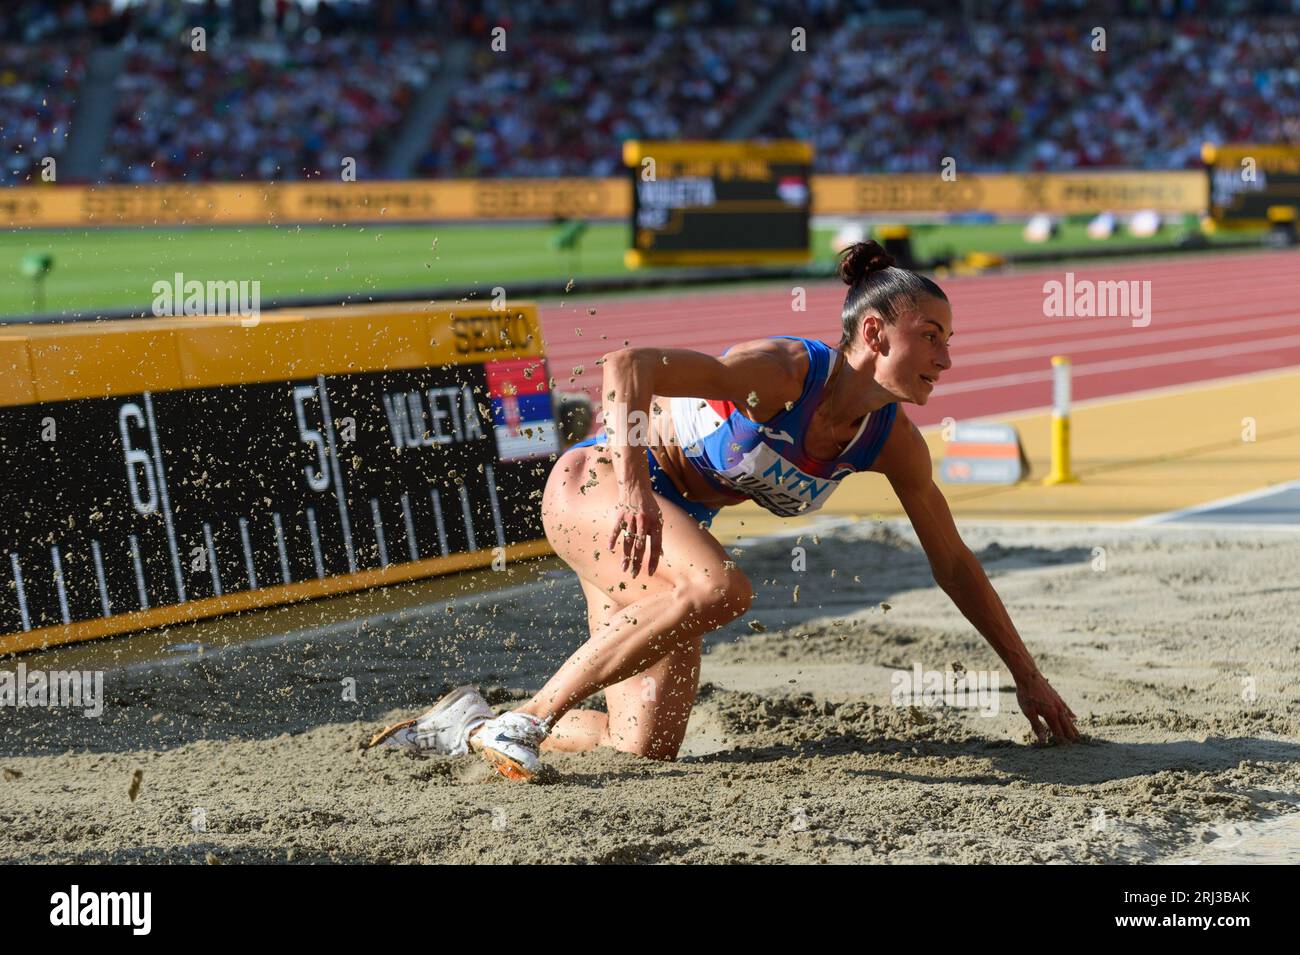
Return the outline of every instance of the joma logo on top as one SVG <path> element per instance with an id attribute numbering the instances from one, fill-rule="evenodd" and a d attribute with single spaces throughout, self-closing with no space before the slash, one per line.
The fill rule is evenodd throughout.
<path id="1" fill-rule="evenodd" d="M 152 285 L 153 296 L 152 314 L 156 317 L 190 317 L 239 316 L 242 327 L 253 327 L 260 319 L 260 280 L 206 281 L 186 280 L 180 272 L 174 274 L 173 281 L 159 280 Z"/>
<path id="2" fill-rule="evenodd" d="M 1049 280 L 1043 286 L 1044 299 L 1043 314 L 1047 317 L 1130 317 L 1132 327 L 1147 327 L 1151 320 L 1151 281 L 1110 281 L 1076 280 L 1074 272 L 1066 272 L 1065 281 Z"/>

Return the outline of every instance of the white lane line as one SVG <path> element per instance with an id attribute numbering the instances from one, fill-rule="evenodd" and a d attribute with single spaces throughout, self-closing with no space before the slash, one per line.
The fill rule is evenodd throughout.
<path id="1" fill-rule="evenodd" d="M 1200 309 L 1178 309 L 1178 324 L 1159 323 L 1153 320 L 1152 325 L 1144 328 L 1134 328 L 1126 318 L 1049 318 L 1034 314 L 1008 325 L 977 326 L 980 330 L 962 331 L 960 323 L 956 331 L 961 337 L 954 342 L 961 348 L 959 354 L 1000 354 L 984 350 L 988 346 L 997 346 L 1005 343 L 1032 344 L 1049 344 L 1053 340 L 1063 342 L 1088 340 L 1094 335 L 1118 330 L 1117 323 L 1122 322 L 1125 333 L 1141 340 L 1147 340 L 1158 331 L 1170 332 L 1199 330 L 1211 323 L 1217 326 L 1226 320 L 1233 324 L 1264 320 L 1290 322 L 1294 326 L 1294 315 L 1266 305 L 1256 305 L 1226 314 L 1219 302 Z M 1186 316 L 1204 311 L 1204 317 L 1190 318 Z"/>
<path id="2" fill-rule="evenodd" d="M 10 552 L 12 573 L 15 585 L 23 630 L 28 632 L 31 628 L 31 624 L 20 562 L 17 553 Z"/>
<path id="3" fill-rule="evenodd" d="M 785 297 L 788 315 L 788 288 L 777 283 L 758 282 L 727 291 L 712 293 L 697 289 L 669 291 L 643 290 L 633 295 L 605 293 L 588 297 L 588 303 L 607 306 L 612 321 L 641 321 L 668 301 L 690 299 L 693 328 L 725 324 L 726 320 L 750 317 L 764 305 L 766 296 Z M 1094 280 L 1114 280 L 1149 279 L 1158 284 L 1175 283 L 1182 292 L 1187 284 L 1204 278 L 1208 269 L 1222 268 L 1223 260 L 1230 259 L 1242 280 L 1265 283 L 1266 290 L 1285 283 L 1268 281 L 1297 258 L 1273 253 L 1257 256 L 1249 252 L 1222 250 L 1188 258 L 1177 263 L 1154 256 L 1126 259 L 1121 271 L 1114 262 L 1072 267 L 1077 276 Z M 999 307 L 1029 295 L 1041 296 L 1042 281 L 1065 273 L 1059 264 L 1021 265 L 1011 272 L 995 276 L 951 276 L 941 283 L 956 306 L 963 309 Z M 837 281 L 809 283 L 809 299 L 824 296 L 837 303 L 844 297 Z M 565 310 L 546 304 L 540 311 L 544 334 L 553 323 L 567 331 Z M 1218 291 L 1222 286 L 1211 281 L 1197 284 Z M 550 335 L 550 339 L 563 343 L 563 335 Z M 658 334 L 663 326 L 655 325 L 651 331 Z"/>
<path id="4" fill-rule="evenodd" d="M 179 603 L 185 603 L 187 599 L 179 556 L 179 550 L 175 532 L 164 466 L 150 392 L 146 391 L 143 396 L 150 436 L 152 451 L 159 482 L 165 527 L 167 535 L 174 577 Z"/>
<path id="5" fill-rule="evenodd" d="M 67 591 L 65 583 L 61 557 L 58 546 L 51 546 L 51 554 L 54 573 L 54 578 L 60 609 L 63 624 L 67 625 L 71 622 Z"/>
<path id="6" fill-rule="evenodd" d="M 1041 293 L 1026 290 L 1026 295 L 1012 298 L 998 297 L 983 302 L 953 301 L 958 317 L 960 355 L 975 354 L 971 350 L 1008 341 L 1022 344 L 1062 338 L 1062 322 L 1065 338 L 1091 335 L 1114 327 L 1117 321 L 1132 321 L 1126 318 L 1049 318 L 1042 315 L 1040 306 L 1026 306 L 1025 301 Z M 1231 302 L 1216 301 L 1212 296 L 1181 293 L 1173 308 L 1162 308 L 1161 314 L 1178 313 L 1180 327 L 1228 321 L 1235 326 L 1238 321 L 1275 317 L 1281 314 L 1278 303 L 1285 301 L 1284 293 L 1291 287 L 1279 286 L 1264 291 L 1275 298 L 1259 296 L 1247 301 L 1235 299 Z M 721 327 L 727 323 L 710 322 L 696 314 L 692 321 L 655 325 L 654 340 L 642 344 L 667 345 L 674 335 L 695 332 L 702 327 Z M 579 341 L 569 345 L 562 337 L 549 354 L 551 366 L 577 364 L 590 359 L 587 350 Z M 774 328 L 770 331 L 820 338 L 821 330 L 816 327 Z M 961 315 L 968 312 L 999 313 L 994 324 L 980 321 L 962 322 Z M 692 347 L 711 353 L 720 352 L 730 340 L 699 341 Z M 1183 301 L 1209 301 L 1204 305 L 1182 306 Z M 587 372 L 579 380 L 591 381 L 592 372 Z M 1149 329 L 1134 332 L 1145 336 Z M 742 307 L 738 314 L 750 314 Z"/>
<path id="7" fill-rule="evenodd" d="M 447 538 L 441 504 L 440 494 L 438 490 L 431 488 L 430 493 L 433 506 L 435 519 L 441 554 L 446 557 L 449 552 Z"/>
<path id="8" fill-rule="evenodd" d="M 281 515 L 277 512 L 271 512 L 276 539 L 283 584 L 291 583 L 291 577 Z"/>
<path id="9" fill-rule="evenodd" d="M 1160 524 L 1177 520 L 1182 517 L 1226 507 L 1274 495 L 1291 490 L 1300 489 L 1300 480 L 1274 485 L 1192 506 L 1148 516 L 1134 520 L 1133 525 Z M 1244 529 L 1254 528 L 1253 524 L 1244 521 L 1240 526 Z M 1300 529 L 1299 522 L 1296 529 Z"/>
<path id="10" fill-rule="evenodd" d="M 136 578 L 139 602 L 142 609 L 149 609 L 149 604 L 146 585 L 138 540 L 136 535 L 132 534 L 128 536 Z"/>
<path id="11" fill-rule="evenodd" d="M 1208 379 L 1077 400 L 1072 402 L 1072 410 L 1101 407 L 1122 403 L 1236 386 L 1242 384 L 1300 375 L 1300 370 L 1294 367 L 1250 372 Z M 998 421 L 1009 422 L 1046 414 L 1053 410 L 1053 406 L 1049 404 L 1023 409 L 1016 409 L 959 420 L 965 423 L 977 423 Z M 941 430 L 943 426 L 942 422 L 917 426 L 923 434 Z"/>
<path id="12" fill-rule="evenodd" d="M 498 547 L 505 548 L 506 544 L 495 480 L 495 473 L 492 465 L 488 464 L 485 467 L 485 474 L 496 538 Z"/>
<path id="13" fill-rule="evenodd" d="M 1149 531 L 1153 529 L 1187 531 L 1206 530 L 1228 532 L 1239 536 L 1246 532 L 1253 534 L 1258 531 L 1279 532 L 1294 534 L 1300 533 L 1300 524 L 1255 523 L 1251 522 L 1230 523 L 1206 521 L 1196 521 L 1178 522 L 1177 521 L 1152 525 L 1143 525 L 1140 530 Z"/>
<path id="14" fill-rule="evenodd" d="M 463 517 L 468 539 L 468 551 L 472 553 L 478 549 L 473 526 L 473 516 L 467 489 L 463 483 L 458 488 L 462 509 Z"/>
<path id="15" fill-rule="evenodd" d="M 254 565 L 250 539 L 248 529 L 248 520 L 241 516 L 238 521 L 245 560 L 246 569 L 250 590 L 258 590 L 258 580 Z"/>
<path id="16" fill-rule="evenodd" d="M 418 546 L 410 502 L 408 494 L 404 491 L 400 497 L 410 559 L 413 563 L 419 559 Z"/>
<path id="17" fill-rule="evenodd" d="M 388 554 L 380 510 L 377 498 L 370 498 L 370 504 L 375 533 L 379 559 L 381 568 L 386 568 L 389 564 Z"/>
<path id="18" fill-rule="evenodd" d="M 203 531 L 208 554 L 209 565 L 215 596 L 223 596 L 223 589 L 217 559 L 213 534 L 209 522 L 203 522 Z"/>
<path id="19" fill-rule="evenodd" d="M 101 606 L 102 616 L 107 617 L 111 616 L 111 604 L 106 584 L 106 579 L 101 549 L 98 540 L 92 538 L 91 543 L 92 556 L 95 568 Z"/>
<path id="20" fill-rule="evenodd" d="M 1300 334 L 1261 341 L 1242 342 L 1176 352 L 1160 355 L 1150 355 L 1073 365 L 1072 374 L 1074 378 L 1145 368 L 1158 365 L 1178 365 L 1205 359 L 1213 359 L 1234 355 L 1276 351 L 1285 347 L 1300 347 Z M 953 394 L 995 389 L 1051 380 L 1054 372 L 1050 369 L 1038 371 L 1017 373 L 938 385 L 934 393 L 935 397 L 944 397 Z"/>
<path id="21" fill-rule="evenodd" d="M 1049 358 L 1057 354 L 1075 355 L 1087 352 L 1120 350 L 1124 348 L 1223 336 L 1223 325 L 1216 320 L 1210 327 L 1176 328 L 1152 332 L 1144 331 L 1138 336 L 1130 332 L 1065 341 L 1058 339 L 1038 345 L 959 355 L 953 359 L 954 369 L 1036 358 Z M 1257 334 L 1275 329 L 1292 331 L 1297 328 L 1297 317 L 1289 316 L 1284 319 L 1262 319 L 1231 324 L 1234 333 Z"/>
<path id="22" fill-rule="evenodd" d="M 309 506 L 306 510 L 310 539 L 312 544 L 314 567 L 317 578 L 324 579 L 323 556 L 314 509 Z"/>
<path id="23" fill-rule="evenodd" d="M 337 442 L 324 376 L 319 374 L 317 378 L 323 416 L 329 445 L 331 469 L 334 475 L 336 493 L 349 572 L 355 573 L 357 569 L 349 516 L 346 504 L 346 493 L 338 458 Z"/>

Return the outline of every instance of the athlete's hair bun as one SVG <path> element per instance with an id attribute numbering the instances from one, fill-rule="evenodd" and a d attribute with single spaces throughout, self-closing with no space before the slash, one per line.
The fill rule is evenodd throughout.
<path id="1" fill-rule="evenodd" d="M 844 251 L 838 265 L 838 275 L 848 286 L 854 286 L 874 273 L 895 266 L 895 259 L 873 239 L 853 244 Z"/>

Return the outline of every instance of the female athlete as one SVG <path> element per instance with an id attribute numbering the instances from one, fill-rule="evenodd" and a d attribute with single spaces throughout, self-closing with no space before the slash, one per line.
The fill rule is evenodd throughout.
<path id="1" fill-rule="evenodd" d="M 934 483 L 927 445 L 899 403 L 924 404 L 950 363 L 951 310 L 944 292 L 933 281 L 900 267 L 876 242 L 863 242 L 846 250 L 838 272 L 849 287 L 842 313 L 842 335 L 837 349 L 813 339 L 779 337 L 745 341 L 719 358 L 684 349 L 626 348 L 604 356 L 603 393 L 608 434 L 581 442 L 562 454 L 549 476 L 542 503 L 543 526 L 554 549 L 577 573 L 587 601 L 590 637 L 530 700 L 498 717 L 472 688 L 458 687 L 421 718 L 387 728 L 372 739 L 422 755 L 480 752 L 504 777 L 527 781 L 539 770 L 541 750 L 580 751 L 606 746 L 660 760 L 674 759 L 683 740 L 699 681 L 702 637 L 746 612 L 754 595 L 749 581 L 706 528 L 721 507 L 751 499 L 778 515 L 791 516 L 819 509 L 846 475 L 871 470 L 888 478 L 923 546 L 936 581 L 996 651 L 1015 679 L 1018 702 L 1040 741 L 1078 739 L 1073 713 L 1039 671 L 977 559 L 961 540 L 944 496 Z M 607 713 L 574 707 L 603 688 Z M 612 555 L 621 537 L 621 558 Z"/>

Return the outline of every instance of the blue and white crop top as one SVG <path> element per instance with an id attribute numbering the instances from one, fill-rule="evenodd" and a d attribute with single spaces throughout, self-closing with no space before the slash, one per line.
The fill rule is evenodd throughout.
<path id="1" fill-rule="evenodd" d="M 857 434 L 835 461 L 823 461 L 810 456 L 802 441 L 831 375 L 835 351 L 819 340 L 789 336 L 772 336 L 802 341 L 811 360 L 801 396 L 792 406 L 761 425 L 746 417 L 732 402 L 684 397 L 668 398 L 677 439 L 687 459 L 704 478 L 721 492 L 745 495 L 778 516 L 791 516 L 820 509 L 846 475 L 870 469 L 889 435 L 898 407 L 893 402 L 867 415 Z"/>

